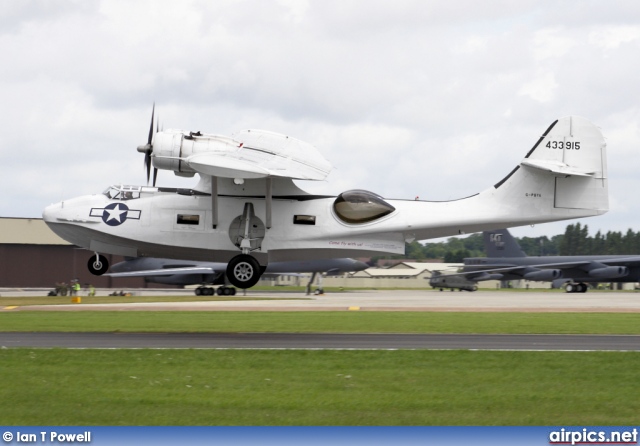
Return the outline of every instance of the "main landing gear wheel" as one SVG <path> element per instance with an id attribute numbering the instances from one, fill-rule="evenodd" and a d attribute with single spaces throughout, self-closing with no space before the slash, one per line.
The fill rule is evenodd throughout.
<path id="1" fill-rule="evenodd" d="M 215 291 L 214 290 L 214 289 L 210 287 L 201 286 L 195 289 L 195 295 L 198 296 L 213 296 Z"/>
<path id="2" fill-rule="evenodd" d="M 243 289 L 250 288 L 258 282 L 262 273 L 261 268 L 257 260 L 253 257 L 247 254 L 240 254 L 232 259 L 228 264 L 226 271 L 226 275 L 230 283 L 236 287 Z"/>
<path id="3" fill-rule="evenodd" d="M 216 294 L 220 296 L 231 296 L 236 295 L 236 288 L 230 287 L 222 286 L 217 289 Z"/>
<path id="4" fill-rule="evenodd" d="M 87 265 L 89 270 L 91 274 L 99 276 L 104 274 L 109 268 L 109 263 L 106 257 L 98 254 L 90 258 Z"/>
<path id="5" fill-rule="evenodd" d="M 572 284 L 570 283 L 566 285 L 565 291 L 568 293 L 583 293 L 587 292 L 588 288 L 587 284 L 582 283 Z"/>

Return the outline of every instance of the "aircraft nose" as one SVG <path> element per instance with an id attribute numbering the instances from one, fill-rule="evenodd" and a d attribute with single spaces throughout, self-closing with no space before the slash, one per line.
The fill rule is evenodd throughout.
<path id="1" fill-rule="evenodd" d="M 60 209 L 62 208 L 62 203 L 55 203 L 57 204 L 52 204 L 46 207 L 43 211 L 42 216 L 44 221 L 47 222 L 53 222 L 55 221 Z"/>

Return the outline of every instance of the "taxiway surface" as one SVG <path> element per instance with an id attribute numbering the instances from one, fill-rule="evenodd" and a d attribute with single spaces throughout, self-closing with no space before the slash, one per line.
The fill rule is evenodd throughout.
<path id="1" fill-rule="evenodd" d="M 497 312 L 504 311 L 527 312 L 640 312 L 640 293 L 630 292 L 603 292 L 569 293 L 546 291 L 495 291 L 457 292 L 426 290 L 368 290 L 364 291 L 333 292 L 322 295 L 306 296 L 302 293 L 249 291 L 245 297 L 240 294 L 233 300 L 223 300 L 215 296 L 205 301 L 150 303 L 79 304 L 57 305 L 18 306 L 11 311 L 143 311 L 342 311 L 349 310 L 372 311 L 466 311 Z M 134 295 L 193 295 L 191 290 L 134 290 Z M 21 294 L 34 296 L 33 292 L 13 292 L 16 297 Z M 1 292 L 2 296 L 11 296 L 10 292 Z"/>
<path id="2" fill-rule="evenodd" d="M 632 292 L 593 292 L 578 294 L 542 291 L 500 291 L 460 292 L 413 290 L 374 290 L 370 291 L 354 291 L 306 296 L 302 293 L 280 292 L 248 292 L 246 296 L 238 295 L 235 300 L 225 300 L 215 297 L 205 301 L 171 302 L 13 306 L 0 309 L 7 312 L 34 311 L 307 311 L 399 311 L 500 312 L 608 312 L 635 313 L 640 312 L 640 294 Z M 330 349 L 474 349 L 480 350 L 640 351 L 640 336 L 609 335 L 485 335 L 451 334 L 354 334 L 264 333 L 0 333 L 0 347 L 124 348 L 197 348 Z M 135 295 L 187 295 L 192 292 L 185 290 L 135 290 Z M 34 291 L 13 291 L 14 296 L 34 296 Z M 6 289 L 1 295 L 8 296 Z"/>

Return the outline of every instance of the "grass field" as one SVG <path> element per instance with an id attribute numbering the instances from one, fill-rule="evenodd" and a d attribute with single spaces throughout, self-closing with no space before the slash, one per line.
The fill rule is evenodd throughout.
<path id="1" fill-rule="evenodd" d="M 149 312 L 127 311 L 67 312 L 7 311 L 0 313 L 0 331 L 53 331 L 162 332 L 322 332 L 355 333 L 455 333 L 582 334 L 640 334 L 640 313 L 523 313 L 403 312 L 324 311 L 304 312 L 249 312 L 215 311 L 173 312 L 165 311 Z"/>
<path id="2" fill-rule="evenodd" d="M 0 388 L 0 419 L 4 425 L 640 425 L 640 383 L 636 377 L 640 366 L 640 355 L 633 353 L 414 351 L 323 351 L 99 350 L 8 349 L 0 351 L 0 365 L 5 383 Z"/>
<path id="3" fill-rule="evenodd" d="M 0 389 L 0 423 L 7 425 L 636 425 L 640 424 L 640 382 L 636 376 L 640 366 L 640 354 L 633 352 L 500 352 L 454 351 L 154 350 L 68 350 L 64 349 L 0 348 L 0 372 L 4 382 Z M 640 334 L 640 315 L 633 313 L 450 313 L 408 312 L 96 312 L 8 311 L 0 313 L 0 331 L 223 332 L 342 332 L 471 333 L 571 333 Z"/>

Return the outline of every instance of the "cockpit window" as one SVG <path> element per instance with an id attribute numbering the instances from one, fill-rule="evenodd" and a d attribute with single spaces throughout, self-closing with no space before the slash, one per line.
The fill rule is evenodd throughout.
<path id="1" fill-rule="evenodd" d="M 111 186 L 102 193 L 110 199 L 115 200 L 127 200 L 140 198 L 140 187 L 132 186 Z"/>
<path id="2" fill-rule="evenodd" d="M 109 187 L 102 193 L 110 199 L 118 199 L 119 197 L 120 191 L 115 188 Z"/>
<path id="3" fill-rule="evenodd" d="M 385 201 L 378 195 L 368 191 L 362 190 L 352 190 L 340 194 L 334 202 L 333 206 L 335 213 L 342 222 L 357 224 L 373 221 L 394 212 L 395 208 Z"/>

